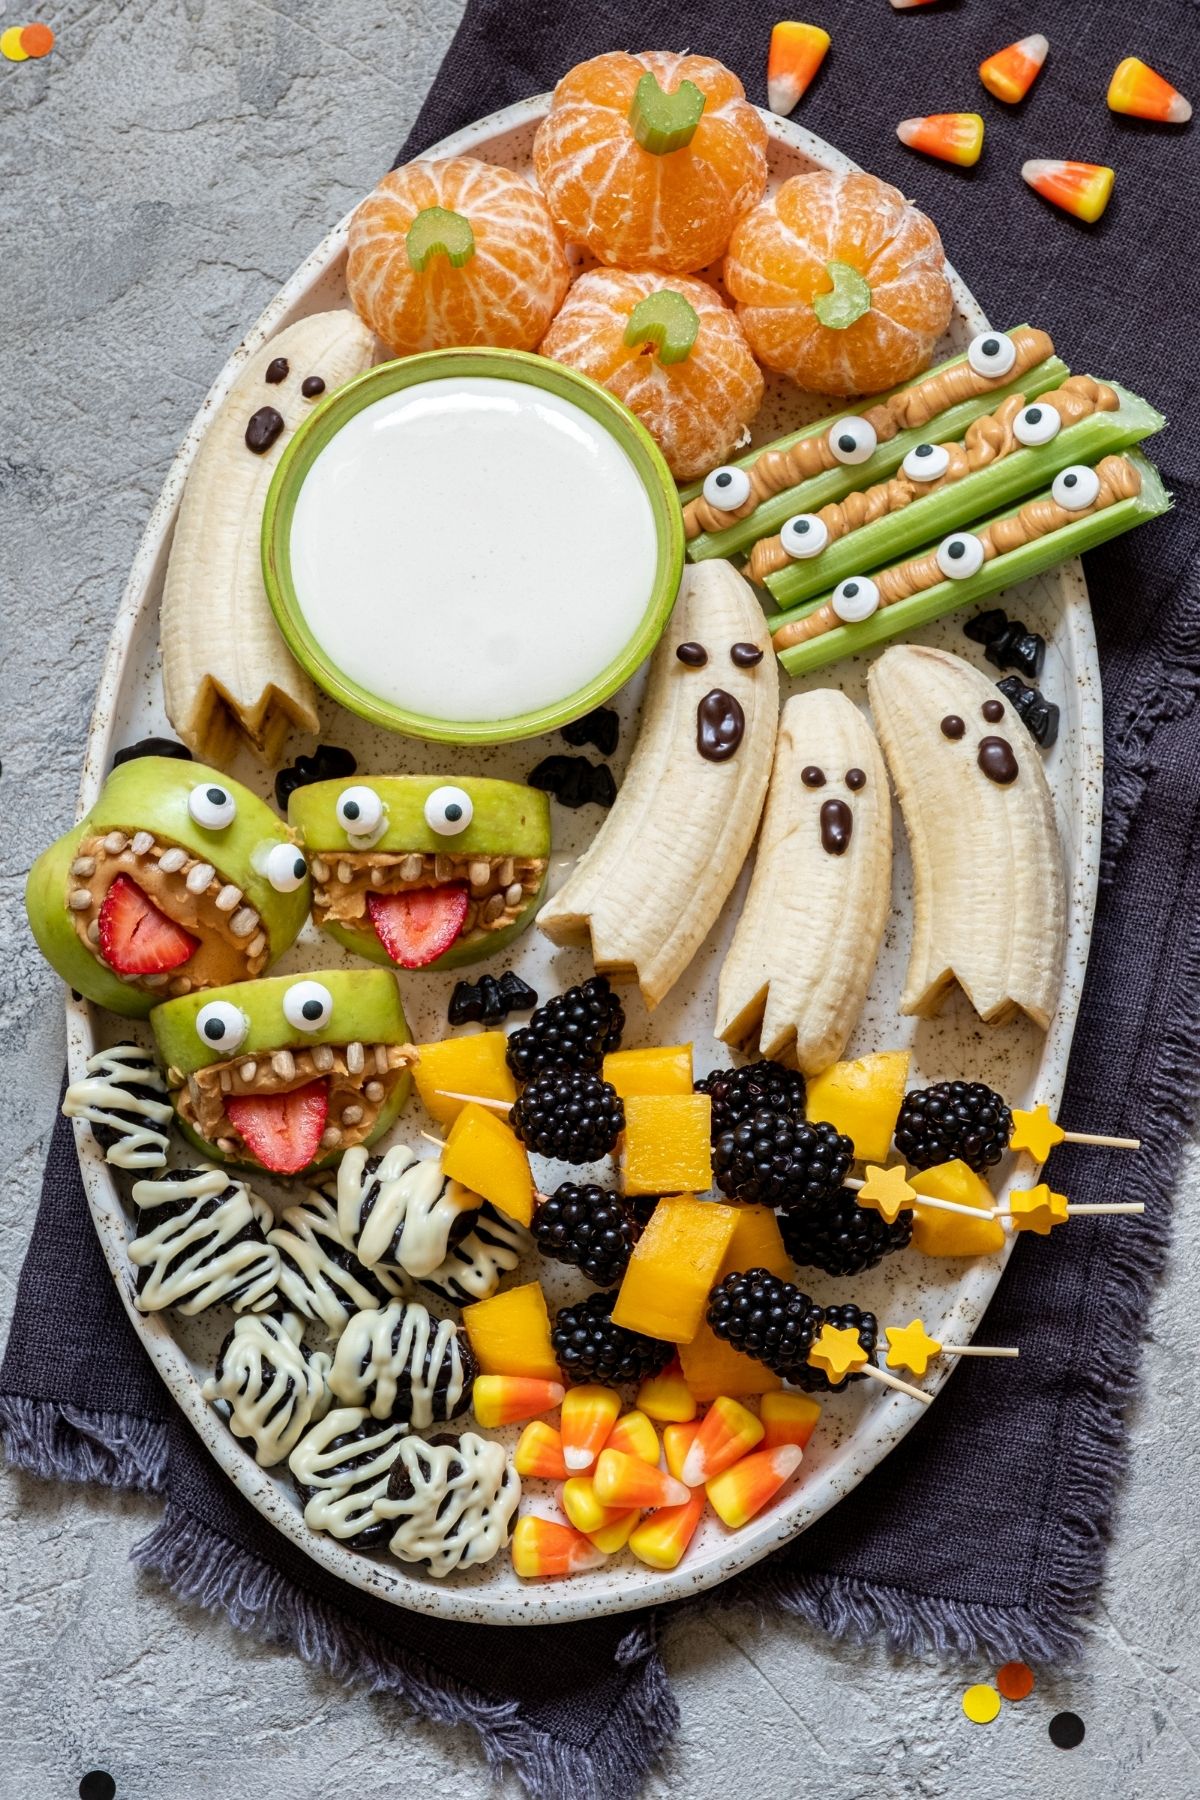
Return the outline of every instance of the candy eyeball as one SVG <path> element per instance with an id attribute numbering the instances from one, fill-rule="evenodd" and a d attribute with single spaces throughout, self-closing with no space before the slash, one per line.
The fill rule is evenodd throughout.
<path id="1" fill-rule="evenodd" d="M 248 1019 L 241 1009 L 228 1001 L 214 1000 L 204 1005 L 196 1015 L 195 1028 L 198 1036 L 206 1047 L 219 1050 L 231 1055 L 236 1052 L 245 1039 L 248 1029 Z"/>
<path id="2" fill-rule="evenodd" d="M 828 431 L 827 439 L 830 450 L 836 461 L 846 465 L 858 465 L 868 460 L 877 447 L 877 435 L 872 425 L 864 418 L 857 416 L 848 416 L 834 422 Z"/>
<path id="3" fill-rule="evenodd" d="M 455 836 L 465 831 L 471 823 L 473 816 L 473 803 L 468 793 L 458 786 L 446 785 L 437 788 L 430 793 L 425 802 L 424 813 L 425 821 L 431 830 L 440 836 Z"/>
<path id="4" fill-rule="evenodd" d="M 197 784 L 190 792 L 188 799 L 188 811 L 193 821 L 204 829 L 215 831 L 226 830 L 234 821 L 237 810 L 236 801 L 226 787 L 214 782 Z"/>
<path id="5" fill-rule="evenodd" d="M 827 546 L 829 539 L 828 529 L 823 520 L 816 514 L 798 514 L 786 521 L 780 531 L 781 546 L 790 558 L 805 559 L 818 555 Z"/>
<path id="6" fill-rule="evenodd" d="M 1098 497 L 1100 486 L 1099 478 L 1095 470 L 1085 465 L 1073 465 L 1059 472 L 1052 485 L 1051 494 L 1054 501 L 1068 511 L 1081 511 L 1091 506 Z"/>
<path id="7" fill-rule="evenodd" d="M 742 506 L 749 499 L 751 492 L 751 482 L 745 470 L 735 466 L 722 466 L 710 472 L 703 482 L 703 497 L 714 509 L 731 512 Z"/>
<path id="8" fill-rule="evenodd" d="M 1062 427 L 1062 419 L 1056 408 L 1043 400 L 1024 407 L 1013 422 L 1013 434 L 1019 443 L 1028 447 L 1038 447 L 1051 441 Z"/>
<path id="9" fill-rule="evenodd" d="M 985 560 L 983 543 L 972 533 L 955 533 L 945 538 L 939 546 L 936 555 L 938 567 L 947 579 L 955 580 L 968 579 L 979 571 Z"/>
<path id="10" fill-rule="evenodd" d="M 839 583 L 832 592 L 830 604 L 838 618 L 848 624 L 859 623 L 870 617 L 878 608 L 880 599 L 878 587 L 870 578 L 863 576 L 854 576 Z"/>
<path id="11" fill-rule="evenodd" d="M 272 847 L 265 860 L 264 872 L 269 883 L 276 892 L 287 893 L 297 891 L 308 874 L 306 859 L 292 843 L 279 842 Z"/>
<path id="12" fill-rule="evenodd" d="M 351 838 L 370 837 L 383 823 L 383 804 L 378 794 L 368 786 L 356 785 L 343 790 L 338 799 L 336 807 L 336 815 L 338 822 Z"/>
<path id="13" fill-rule="evenodd" d="M 1011 338 L 1003 334 L 989 331 L 975 335 L 967 349 L 967 359 L 970 366 L 977 374 L 986 378 L 999 378 L 1008 374 L 1016 362 L 1016 347 Z"/>
<path id="14" fill-rule="evenodd" d="M 293 984 L 283 996 L 283 1012 L 287 1023 L 297 1030 L 306 1033 L 314 1033 L 322 1030 L 328 1025 L 332 1011 L 332 997 L 325 985 L 313 980 L 302 980 Z"/>
<path id="15" fill-rule="evenodd" d="M 901 465 L 904 474 L 916 482 L 931 482 L 943 476 L 949 467 L 950 459 L 947 450 L 941 445 L 921 443 L 908 452 Z"/>

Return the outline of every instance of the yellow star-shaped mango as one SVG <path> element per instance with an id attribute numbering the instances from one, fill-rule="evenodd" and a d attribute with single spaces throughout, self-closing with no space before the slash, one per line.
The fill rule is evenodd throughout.
<path id="1" fill-rule="evenodd" d="M 825 1324 L 809 1352 L 808 1363 L 825 1373 L 831 1382 L 838 1382 L 867 1363 L 869 1358 L 859 1339 L 858 1332 L 852 1328 L 838 1328 Z"/>
<path id="2" fill-rule="evenodd" d="M 1011 1192 L 1009 1203 L 1014 1229 L 1018 1231 L 1033 1231 L 1040 1235 L 1047 1236 L 1055 1226 L 1068 1221 L 1067 1196 L 1050 1191 L 1048 1184 L 1042 1183 L 1030 1190 Z"/>
<path id="3" fill-rule="evenodd" d="M 915 1318 L 904 1328 L 885 1327 L 889 1347 L 886 1361 L 889 1368 L 898 1369 L 907 1367 L 918 1380 L 926 1374 L 930 1360 L 941 1351 L 941 1343 L 928 1335 L 921 1319 Z"/>
<path id="4" fill-rule="evenodd" d="M 916 1198 L 915 1191 L 907 1180 L 905 1168 L 901 1164 L 888 1168 L 867 1164 L 865 1178 L 857 1196 L 859 1204 L 877 1211 L 889 1225 L 895 1223 L 900 1210 L 914 1206 Z"/>
<path id="5" fill-rule="evenodd" d="M 1012 1113 L 1013 1124 L 1009 1142 L 1010 1150 L 1029 1152 L 1039 1164 L 1045 1162 L 1053 1148 L 1065 1140 L 1066 1132 L 1050 1116 L 1048 1108 L 1045 1104 L 1037 1104 L 1031 1112 L 1013 1108 Z"/>

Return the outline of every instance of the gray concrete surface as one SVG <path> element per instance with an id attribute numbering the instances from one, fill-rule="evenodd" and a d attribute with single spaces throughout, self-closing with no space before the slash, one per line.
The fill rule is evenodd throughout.
<path id="1" fill-rule="evenodd" d="M 8 1050 L 0 1152 L 0 1317 L 6 1320 L 31 1220 L 63 1053 L 57 984 L 25 938 L 18 897 L 28 861 L 69 818 L 97 663 L 137 540 L 179 436 L 229 347 L 326 228 L 389 162 L 453 31 L 459 0 L 94 0 L 47 9 L 60 41 L 48 62 L 0 66 L 0 584 L 4 599 L 0 707 L 0 930 L 4 958 L 0 1026 Z M 667 1658 L 684 1710 L 680 1742 L 649 1793 L 705 1800 L 726 1794 L 972 1800 L 1184 1800 L 1200 1792 L 1195 1465 L 1179 1453 L 1192 1440 L 1200 1255 L 1200 1148 L 1189 1157 L 1171 1268 L 1152 1309 L 1142 1401 L 1130 1423 L 1133 1459 L 1104 1592 L 1080 1673 L 1052 1680 L 986 1730 L 967 1725 L 958 1708 L 962 1686 L 993 1671 L 840 1649 L 793 1625 L 713 1612 L 668 1633 Z M 402 1722 L 391 1705 L 348 1693 L 195 1609 L 181 1607 L 125 1560 L 154 1513 L 140 1501 L 60 1489 L 0 1474 L 0 1800 L 67 1800 L 88 1768 L 111 1769 L 122 1800 L 173 1800 L 485 1793 L 489 1781 L 471 1736 Z M 1086 1744 L 1068 1755 L 1051 1748 L 1045 1725 L 1064 1706 L 1087 1720 Z M 26 15 L 9 0 L 0 27 Z"/>

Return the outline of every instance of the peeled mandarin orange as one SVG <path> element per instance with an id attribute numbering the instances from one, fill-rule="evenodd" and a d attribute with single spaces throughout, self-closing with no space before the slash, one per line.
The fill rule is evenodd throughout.
<path id="1" fill-rule="evenodd" d="M 645 425 L 677 479 L 687 480 L 721 463 L 738 443 L 762 401 L 763 379 L 735 316 L 706 282 L 684 276 L 665 277 L 655 273 L 597 269 L 578 278 L 540 347 L 542 354 L 584 373 L 616 395 Z"/>
<path id="2" fill-rule="evenodd" d="M 876 392 L 906 380 L 929 365 L 936 342 L 949 324 L 952 300 L 939 233 L 931 220 L 910 204 L 896 188 L 869 174 L 818 171 L 791 178 L 743 219 L 734 230 L 725 263 L 725 280 L 750 346 L 759 361 L 813 391 L 839 395 Z"/>
<path id="3" fill-rule="evenodd" d="M 354 212 L 349 228 L 347 280 L 350 302 L 395 356 L 457 345 L 483 345 L 533 350 L 544 333 L 570 285 L 564 247 L 541 194 L 511 171 L 465 157 L 442 161 L 416 162 L 389 173 Z"/>
<path id="4" fill-rule="evenodd" d="M 595 57 L 574 67 L 557 86 L 534 144 L 534 170 L 556 221 L 568 237 L 587 246 L 601 263 L 673 273 L 695 271 L 722 255 L 737 219 L 763 194 L 767 179 L 766 128 L 736 76 L 712 58 L 663 52 L 615 53 Z"/>

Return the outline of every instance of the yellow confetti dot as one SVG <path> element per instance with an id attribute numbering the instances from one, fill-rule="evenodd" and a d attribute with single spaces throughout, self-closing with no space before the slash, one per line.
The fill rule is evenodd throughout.
<path id="1" fill-rule="evenodd" d="M 21 62 L 28 59 L 28 52 L 21 43 L 23 28 L 18 26 L 5 29 L 0 35 L 0 52 L 8 61 Z"/>
<path id="2" fill-rule="evenodd" d="M 1001 1699 L 996 1689 L 990 1685 L 981 1683 L 968 1687 L 963 1694 L 961 1705 L 964 1713 L 969 1720 L 978 1724 L 988 1724 L 996 1718 L 1001 1708 Z"/>

